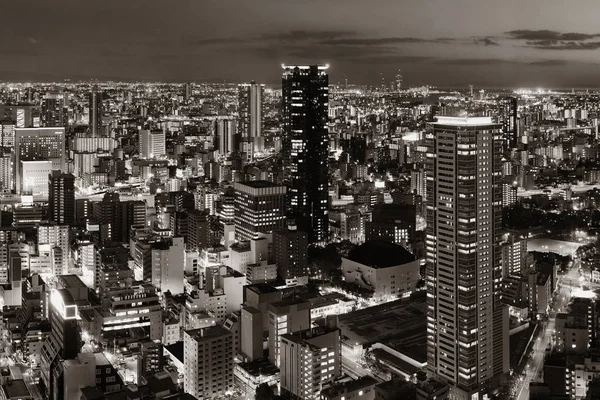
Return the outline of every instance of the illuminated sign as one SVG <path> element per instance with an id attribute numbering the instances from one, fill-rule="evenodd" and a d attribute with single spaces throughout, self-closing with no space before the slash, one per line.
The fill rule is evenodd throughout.
<path id="1" fill-rule="evenodd" d="M 59 291 L 54 288 L 51 293 L 51 303 L 54 308 L 58 311 L 64 320 L 68 320 L 77 319 L 78 315 L 78 309 L 77 305 L 66 305 Z"/>

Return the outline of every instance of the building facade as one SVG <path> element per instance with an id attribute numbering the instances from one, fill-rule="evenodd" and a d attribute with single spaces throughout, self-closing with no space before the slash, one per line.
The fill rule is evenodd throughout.
<path id="1" fill-rule="evenodd" d="M 299 228 L 308 233 L 309 242 L 321 242 L 328 238 L 328 155 L 329 143 L 327 122 L 328 118 L 328 81 L 327 66 L 314 66 L 284 66 L 282 81 L 283 148 L 287 179 L 289 184 L 288 203 L 289 216 L 294 218 Z"/>
<path id="2" fill-rule="evenodd" d="M 427 171 L 427 261 L 428 311 L 428 371 L 450 385 L 450 399 L 471 399 L 474 394 L 486 392 L 493 379 L 501 376 L 508 371 L 508 312 L 500 301 L 502 271 L 500 249 L 502 223 L 500 178 L 501 170 L 502 125 L 492 123 L 491 118 L 438 117 L 438 121 L 431 124 L 427 137 L 428 148 Z"/>

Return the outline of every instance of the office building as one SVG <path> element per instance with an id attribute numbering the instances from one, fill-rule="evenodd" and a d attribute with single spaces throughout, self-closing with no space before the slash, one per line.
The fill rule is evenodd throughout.
<path id="1" fill-rule="evenodd" d="M 152 159 L 161 158 L 166 156 L 166 136 L 164 132 L 160 130 L 148 130 L 144 129 L 139 131 L 139 157 L 142 159 Z"/>
<path id="2" fill-rule="evenodd" d="M 494 386 L 508 370 L 508 311 L 500 302 L 502 272 L 500 243 L 502 226 L 500 178 L 501 174 L 502 125 L 493 123 L 491 118 L 438 117 L 437 122 L 432 123 L 427 134 L 427 251 L 428 329 L 428 369 L 430 374 L 450 385 L 450 398 L 469 399 L 485 394 L 486 385 Z"/>
<path id="3" fill-rule="evenodd" d="M 184 279 L 184 254 L 185 250 L 183 237 L 175 237 L 167 239 L 155 244 L 151 250 L 152 266 L 152 284 L 160 291 L 164 293 L 168 291 L 173 295 L 182 294 L 184 291 L 183 283 Z"/>
<path id="4" fill-rule="evenodd" d="M 281 359 L 280 345 L 281 343 L 280 339 L 283 334 L 301 331 L 309 329 L 311 325 L 311 312 L 310 314 L 311 303 L 300 300 L 291 299 L 274 303 L 268 304 L 268 337 L 269 359 L 272 363 L 279 367 Z"/>
<path id="5" fill-rule="evenodd" d="M 184 391 L 198 399 L 212 399 L 223 395 L 233 388 L 233 358 L 234 354 L 232 333 L 220 325 L 204 328 L 184 331 Z"/>
<path id="6" fill-rule="evenodd" d="M 47 93 L 42 99 L 41 103 L 40 124 L 41 127 L 58 127 L 65 126 L 68 122 L 67 113 L 65 112 L 64 95 L 60 93 Z"/>
<path id="7" fill-rule="evenodd" d="M 51 161 L 21 161 L 20 164 L 19 173 L 21 184 L 21 189 L 20 194 L 25 194 L 33 196 L 37 200 L 47 200 L 49 195 L 48 176 L 53 171 L 53 166 Z"/>
<path id="8" fill-rule="evenodd" d="M 238 131 L 241 136 L 242 146 L 247 145 L 246 152 L 249 153 L 248 157 L 251 162 L 254 152 L 260 152 L 264 151 L 264 139 L 262 133 L 263 128 L 262 111 L 262 106 L 264 94 L 264 85 L 252 82 L 249 84 L 242 84 L 238 86 L 238 110 L 239 114 Z"/>
<path id="9" fill-rule="evenodd" d="M 47 187 L 47 175 L 53 170 L 65 171 L 65 128 L 15 128 L 15 161 L 14 165 L 17 170 L 15 174 L 16 193 L 21 193 L 23 184 L 22 162 L 35 161 L 50 161 L 52 165 L 45 178 L 45 184 Z"/>
<path id="10" fill-rule="evenodd" d="M 207 211 L 193 210 L 187 214 L 188 220 L 188 241 L 186 245 L 187 249 L 190 250 L 197 251 L 208 247 L 210 242 L 209 215 Z"/>
<path id="11" fill-rule="evenodd" d="M 104 343 L 111 342 L 116 338 L 129 336 L 132 329 L 145 332 L 141 337 L 147 337 L 151 340 L 160 340 L 162 336 L 162 311 L 159 298 L 154 287 L 149 284 L 138 284 L 128 287 L 114 287 L 104 291 L 103 309 L 95 309 L 92 313 L 91 318 L 87 319 L 82 316 L 84 326 L 89 323 L 88 332 L 97 340 Z"/>
<path id="12" fill-rule="evenodd" d="M 334 327 L 328 326 L 281 335 L 281 363 L 280 368 L 281 390 L 283 395 L 288 398 L 313 400 L 321 399 L 321 391 L 323 387 L 341 375 L 341 359 L 340 330 Z"/>
<path id="13" fill-rule="evenodd" d="M 48 176 L 49 204 L 49 220 L 58 224 L 72 224 L 75 220 L 75 177 L 71 174 L 61 172 L 55 170 Z"/>
<path id="14" fill-rule="evenodd" d="M 308 238 L 306 233 L 298 230 L 295 225 L 290 225 L 287 229 L 275 231 L 273 235 L 273 246 L 274 260 L 277 266 L 279 276 L 284 279 L 291 279 L 301 277 L 309 276 L 307 251 L 308 249 Z"/>
<path id="15" fill-rule="evenodd" d="M 242 183 L 238 182 L 234 183 L 235 197 L 235 234 L 237 240 L 249 240 L 254 238 L 259 234 L 271 234 L 276 230 L 286 227 L 285 206 L 286 187 L 274 184 L 267 181 L 257 180 L 259 181 L 250 181 Z"/>
<path id="16" fill-rule="evenodd" d="M 93 136 L 100 136 L 102 133 L 103 100 L 103 93 L 99 90 L 97 86 L 94 86 L 92 90 L 88 95 L 89 105 L 89 123 L 90 131 Z"/>
<path id="17" fill-rule="evenodd" d="M 287 169 L 286 173 L 289 186 L 287 207 L 289 211 L 289 216 L 295 219 L 299 229 L 308 233 L 309 243 L 325 241 L 328 236 L 328 155 L 329 143 L 327 122 L 328 118 L 328 81 L 327 66 L 283 66 L 282 89 L 283 145 L 284 163 Z"/>
<path id="18" fill-rule="evenodd" d="M 48 398 L 58 400 L 62 398 L 59 394 L 58 388 L 55 388 L 54 375 L 61 359 L 64 360 L 75 359 L 80 351 L 82 345 L 78 323 L 78 308 L 72 295 L 67 289 L 53 289 L 50 294 L 49 315 L 49 320 L 51 329 L 50 333 L 42 345 L 41 358 L 41 378 L 40 382 L 45 390 Z"/>
<path id="19" fill-rule="evenodd" d="M 55 276 L 60 275 L 67 274 L 70 263 L 70 254 L 71 250 L 70 245 L 69 225 L 41 224 L 38 227 L 38 251 L 40 255 L 44 255 L 50 257 L 52 268 L 52 272 Z"/>

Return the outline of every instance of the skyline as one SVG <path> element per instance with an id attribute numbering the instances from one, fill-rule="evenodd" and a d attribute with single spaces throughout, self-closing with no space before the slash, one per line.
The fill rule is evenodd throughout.
<path id="1" fill-rule="evenodd" d="M 379 84 L 382 73 L 389 83 L 399 68 L 403 71 L 405 86 L 429 85 L 451 87 L 468 85 L 506 87 L 595 87 L 600 75 L 597 54 L 600 50 L 600 31 L 596 30 L 592 10 L 600 7 L 589 0 L 566 4 L 555 1 L 531 0 L 524 3 L 512 0 L 496 4 L 481 4 L 473 0 L 446 2 L 435 0 L 421 3 L 381 0 L 369 5 L 359 0 L 305 1 L 301 4 L 274 0 L 202 2 L 182 1 L 177 4 L 161 0 L 120 2 L 116 1 L 78 3 L 73 0 L 54 2 L 28 0 L 5 5 L 5 22 L 0 29 L 0 33 L 9 38 L 0 43 L 5 62 L 0 69 L 1 81 L 23 81 L 82 80 L 246 82 L 252 80 L 273 84 L 278 82 L 281 63 L 330 63 L 331 83 L 348 81 L 359 84 Z"/>

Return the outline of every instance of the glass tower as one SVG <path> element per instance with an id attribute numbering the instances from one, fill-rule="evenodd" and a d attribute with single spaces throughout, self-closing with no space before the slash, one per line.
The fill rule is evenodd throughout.
<path id="1" fill-rule="evenodd" d="M 287 66 L 283 65 L 282 86 L 283 149 L 286 177 L 289 186 L 287 203 L 290 217 L 295 219 L 298 228 L 308 234 L 309 242 L 319 242 L 328 239 L 328 130 L 327 126 L 328 114 L 328 81 L 327 66 Z"/>

